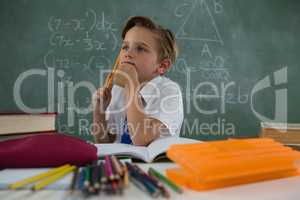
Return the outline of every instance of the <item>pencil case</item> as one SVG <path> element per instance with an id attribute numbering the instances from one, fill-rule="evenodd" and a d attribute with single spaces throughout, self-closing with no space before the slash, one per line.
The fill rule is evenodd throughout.
<path id="1" fill-rule="evenodd" d="M 0 142 L 0 168 L 25 168 L 48 167 L 55 167 L 60 166 L 64 164 L 68 164 L 80 166 L 84 165 L 98 159 L 97 158 L 97 150 L 94 145 L 90 144 L 83 140 L 75 137 L 66 135 L 59 133 L 46 133 L 42 134 L 34 135 L 16 139 L 8 140 Z"/>

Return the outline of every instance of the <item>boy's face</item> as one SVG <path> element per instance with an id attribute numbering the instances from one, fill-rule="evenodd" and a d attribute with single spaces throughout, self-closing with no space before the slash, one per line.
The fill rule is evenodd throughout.
<path id="1" fill-rule="evenodd" d="M 156 38 L 157 36 L 149 30 L 145 28 L 141 27 L 135 26 L 128 31 L 125 36 L 122 46 L 120 54 L 120 64 L 123 65 L 127 65 L 127 64 L 132 66 L 136 69 L 139 81 L 141 83 L 151 80 L 159 74 L 158 71 L 160 64 L 158 57 L 158 46 Z"/>

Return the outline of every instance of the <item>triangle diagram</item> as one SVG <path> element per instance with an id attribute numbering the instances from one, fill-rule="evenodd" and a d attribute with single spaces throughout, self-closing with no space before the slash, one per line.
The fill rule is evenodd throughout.
<path id="1" fill-rule="evenodd" d="M 190 10 L 176 34 L 176 38 L 178 39 L 198 41 L 211 42 L 215 42 L 219 43 L 223 46 L 223 41 L 220 35 L 214 19 L 208 6 L 206 2 L 206 0 L 195 0 Z"/>

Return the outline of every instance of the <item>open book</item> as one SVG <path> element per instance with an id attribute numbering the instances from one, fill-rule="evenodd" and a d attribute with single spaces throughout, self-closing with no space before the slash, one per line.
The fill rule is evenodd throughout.
<path id="1" fill-rule="evenodd" d="M 165 153 L 172 144 L 180 144 L 191 143 L 200 142 L 200 141 L 192 139 L 185 138 L 179 137 L 163 137 L 165 138 L 160 138 L 155 140 L 147 146 L 138 146 L 127 144 L 118 143 L 102 144 L 95 144 L 96 148 L 97 146 L 98 151 L 97 153 L 99 157 L 106 155 L 128 156 L 142 160 L 149 163 L 157 160 L 162 157 L 161 156 L 165 154 Z"/>

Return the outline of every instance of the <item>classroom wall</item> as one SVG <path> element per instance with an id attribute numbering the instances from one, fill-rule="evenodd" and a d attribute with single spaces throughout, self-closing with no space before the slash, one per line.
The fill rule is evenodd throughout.
<path id="1" fill-rule="evenodd" d="M 180 84 L 183 94 L 185 119 L 181 134 L 186 137 L 208 140 L 234 137 L 257 136 L 260 130 L 259 121 L 299 122 L 300 114 L 298 107 L 300 98 L 298 85 L 299 69 L 300 2 L 296 0 L 256 0 L 252 1 L 222 0 L 162 0 L 158 1 L 140 0 L 126 0 L 122 1 L 112 0 L 80 0 L 76 1 L 64 0 L 53 0 L 11 1 L 5 0 L 0 2 L 0 53 L 1 57 L 0 72 L 0 111 L 51 112 L 58 112 L 57 129 L 61 132 L 78 136 L 90 140 L 90 125 L 92 121 L 91 104 L 91 92 L 103 84 L 105 76 L 110 70 L 119 51 L 121 40 L 120 34 L 124 21 L 131 15 L 144 15 L 149 17 L 172 30 L 176 35 L 180 52 L 179 58 L 166 75 Z"/>

